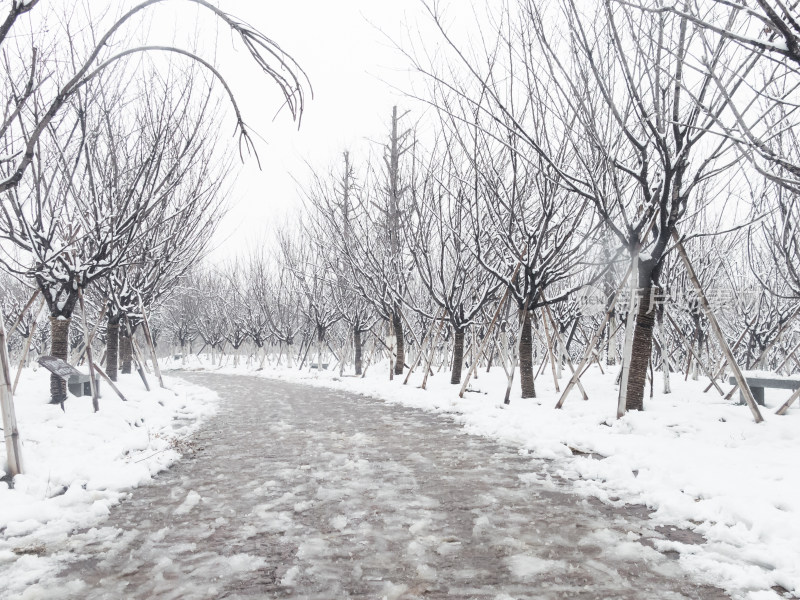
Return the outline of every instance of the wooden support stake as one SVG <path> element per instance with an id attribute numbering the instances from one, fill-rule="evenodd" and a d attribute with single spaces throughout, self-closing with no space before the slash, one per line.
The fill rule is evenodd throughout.
<path id="1" fill-rule="evenodd" d="M 691 345 L 670 314 L 665 311 L 665 315 L 673 328 L 674 331 L 677 332 L 684 344 L 691 353 L 694 353 Z M 694 359 L 703 371 L 711 380 L 712 384 L 719 392 L 722 397 L 725 393 L 713 378 L 711 373 L 705 364 L 695 355 Z"/>
<path id="2" fill-rule="evenodd" d="M 790 397 L 776 412 L 777 415 L 785 415 L 788 410 L 794 401 L 800 397 L 800 388 L 799 388 L 793 392 L 793 393 Z"/>
<path id="3" fill-rule="evenodd" d="M 546 364 L 549 362 L 549 357 L 547 353 L 543 353 L 543 358 L 534 376 L 534 380 L 538 379 L 538 378 L 542 373 Z M 536 333 L 538 340 L 538 332 L 537 335 Z"/>
<path id="4" fill-rule="evenodd" d="M 437 343 L 444 325 L 444 312 L 439 323 L 436 334 L 433 338 L 429 355 L 426 363 L 425 372 L 421 386 L 421 389 L 426 389 L 427 381 L 429 375 L 431 371 L 431 366 L 433 361 Z"/>
<path id="5" fill-rule="evenodd" d="M 551 369 L 556 393 L 560 393 L 560 389 L 556 369 L 556 360 L 552 349 L 553 343 L 549 332 L 549 328 L 547 324 L 544 311 L 541 311 L 541 314 L 546 340 L 547 351 L 551 365 Z"/>
<path id="6" fill-rule="evenodd" d="M 45 304 L 45 300 L 42 299 L 34 319 L 31 325 L 31 330 L 24 346 L 13 385 L 12 389 L 12 393 L 15 393 L 30 347 L 34 335 L 37 327 L 38 319 Z"/>
<path id="7" fill-rule="evenodd" d="M 719 324 L 709 304 L 699 280 L 696 275 L 686 251 L 676 230 L 673 230 L 672 236 L 676 247 L 684 263 L 689 276 L 699 297 L 701 306 L 722 350 L 733 373 L 739 387 L 756 423 L 761 423 L 763 419 L 748 383 L 736 361 Z"/>
<path id="8" fill-rule="evenodd" d="M 78 292 L 78 297 L 82 315 L 82 323 L 84 335 L 86 342 L 86 355 L 88 363 L 90 375 L 90 387 L 92 395 L 93 411 L 99 412 L 99 396 L 95 374 L 94 362 L 92 357 L 91 342 L 86 318 L 86 314 L 82 291 L 79 287 Z"/>
<path id="9" fill-rule="evenodd" d="M 776 372 L 780 373 L 780 372 L 786 365 L 789 361 L 793 359 L 796 361 L 795 355 L 798 350 L 800 350 L 800 343 L 799 343 L 789 352 L 788 352 L 785 358 L 777 368 Z"/>
<path id="10" fill-rule="evenodd" d="M 502 308 L 508 297 L 510 292 L 510 288 L 507 288 L 499 303 L 482 342 L 479 354 L 484 352 L 485 349 Z M 469 382 L 477 367 L 477 360 L 474 360 L 468 371 L 459 393 L 459 397 L 463 398 Z M 520 266 L 518 263 L 514 273 L 514 277 L 518 273 Z"/>
<path id="11" fill-rule="evenodd" d="M 108 309 L 107 298 L 103 300 L 103 306 L 98 317 L 94 327 L 91 332 L 89 337 L 88 344 L 91 344 L 96 334 L 100 324 Z M 86 350 L 86 345 L 71 363 L 74 366 L 78 366 L 77 365 L 81 360 Z"/>
<path id="12" fill-rule="evenodd" d="M 557 341 L 562 355 L 574 377 L 576 370 L 567 351 L 563 338 L 558 330 L 556 322 L 550 309 L 549 305 L 545 305 L 546 311 L 553 325 L 554 337 L 557 337 Z M 584 401 L 588 401 L 588 396 L 580 380 L 580 374 L 577 375 L 576 384 L 577 385 Z"/>
<path id="13" fill-rule="evenodd" d="M 503 368 L 506 375 L 508 378 L 509 372 L 506 363 L 508 359 L 506 352 L 505 346 L 507 346 L 507 340 L 506 338 L 505 343 L 501 343 L 498 338 L 499 336 L 494 338 L 494 346 L 498 353 L 501 363 L 502 368 Z"/>
<path id="14" fill-rule="evenodd" d="M 721 377 L 724 371 L 724 369 L 727 363 L 724 353 L 718 360 L 714 369 L 714 373 L 713 380 Z M 736 351 L 746 335 L 748 331 L 745 327 L 742 333 L 737 340 L 732 348 L 732 351 Z M 704 389 L 704 393 L 706 393 L 713 387 L 713 383 L 709 383 L 707 387 Z"/>
<path id="15" fill-rule="evenodd" d="M 20 313 L 15 320 L 12 325 L 8 330 L 8 334 L 11 335 L 24 317 L 27 312 L 39 294 L 41 290 L 36 289 Z"/>
<path id="16" fill-rule="evenodd" d="M 10 381 L 10 373 L 5 326 L 2 318 L 0 316 L 0 410 L 2 410 L 2 417 L 9 474 L 13 477 L 23 472 L 23 465 L 19 432 L 17 426 L 13 400 L 13 394 Z"/>
<path id="17" fill-rule="evenodd" d="M 621 291 L 632 271 L 632 264 L 628 269 L 620 284 L 610 302 L 603 319 L 600 325 L 589 342 L 582 358 L 555 407 L 557 409 L 561 409 L 567 397 L 576 384 L 580 376 L 589 365 L 594 354 L 594 349 L 601 337 L 603 332 L 613 313 Z M 615 331 L 612 335 L 616 335 Z"/>
<path id="18" fill-rule="evenodd" d="M 145 311 L 141 295 L 138 296 L 139 304 L 143 320 L 143 327 L 146 341 L 148 345 L 151 354 L 154 370 L 161 388 L 165 388 L 156 352 L 149 325 L 149 321 Z"/>
<path id="19" fill-rule="evenodd" d="M 393 321 L 389 319 L 388 324 L 388 330 L 389 344 L 388 348 L 389 362 L 389 380 L 392 381 L 394 377 L 394 363 L 396 360 L 394 348 L 395 349 L 394 343 L 396 339 L 394 331 Z"/>
<path id="20" fill-rule="evenodd" d="M 364 366 L 362 370 L 361 379 L 365 378 L 367 370 L 371 364 L 376 348 L 377 344 L 375 340 L 376 337 L 373 331 L 370 329 L 369 331 L 372 335 L 372 345 L 370 350 L 367 355 L 367 359 Z"/>
<path id="21" fill-rule="evenodd" d="M 636 308 L 635 303 L 638 286 L 638 267 L 639 257 L 637 251 L 632 260 L 631 268 L 629 308 L 626 325 L 622 369 L 620 375 L 620 384 L 617 411 L 617 419 L 621 418 L 626 413 L 627 407 L 627 393 L 632 355 L 632 350 L 636 313 Z"/>
<path id="22" fill-rule="evenodd" d="M 147 366 L 143 363 L 143 359 L 137 343 L 133 335 L 130 327 L 128 326 L 130 334 L 131 345 L 136 365 L 137 371 L 144 384 L 147 391 L 151 391 L 143 366 Z"/>
<path id="23" fill-rule="evenodd" d="M 410 368 L 403 382 L 403 386 L 407 384 L 411 375 L 419 364 L 424 356 L 424 343 L 426 340 L 430 341 L 430 335 L 437 322 L 437 318 L 434 318 L 419 344 L 419 348 L 416 359 Z M 446 314 L 446 308 L 443 308 L 441 313 L 438 319 L 443 319 Z"/>
<path id="24" fill-rule="evenodd" d="M 101 367 L 96 364 L 94 366 L 95 371 L 106 381 L 114 392 L 119 396 L 122 401 L 127 401 L 126 397 L 125 397 L 110 378 L 104 371 Z"/>
<path id="25" fill-rule="evenodd" d="M 519 321 L 518 331 L 513 343 L 511 353 L 511 357 L 510 372 L 508 376 L 507 387 L 504 398 L 504 405 L 510 405 L 510 395 L 513 383 L 516 367 L 519 361 L 519 345 L 525 319 L 524 315 L 520 314 L 518 317 Z M 525 308 L 529 304 L 526 298 Z"/>

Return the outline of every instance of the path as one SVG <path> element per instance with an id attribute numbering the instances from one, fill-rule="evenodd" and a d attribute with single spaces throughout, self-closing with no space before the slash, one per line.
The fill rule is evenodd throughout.
<path id="1" fill-rule="evenodd" d="M 222 398 L 220 413 L 196 436 L 194 453 L 117 507 L 103 527 L 71 537 L 75 559 L 49 587 L 57 598 L 300 598 L 332 600 L 351 598 L 600 599 L 726 598 L 719 590 L 691 584 L 674 561 L 646 545 L 661 535 L 650 527 L 643 510 L 618 511 L 542 484 L 539 462 L 496 443 L 462 433 L 457 425 L 444 418 L 345 393 L 247 377 L 187 373 L 186 378 L 217 390 Z"/>

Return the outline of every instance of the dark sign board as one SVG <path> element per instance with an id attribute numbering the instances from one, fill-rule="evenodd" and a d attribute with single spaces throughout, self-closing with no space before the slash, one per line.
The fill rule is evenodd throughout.
<path id="1" fill-rule="evenodd" d="M 60 358 L 49 356 L 40 356 L 37 360 L 40 365 L 49 371 L 65 380 L 69 379 L 69 377 L 83 374 Z"/>

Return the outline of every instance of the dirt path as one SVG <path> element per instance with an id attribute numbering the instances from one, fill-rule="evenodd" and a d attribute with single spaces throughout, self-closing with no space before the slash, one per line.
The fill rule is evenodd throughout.
<path id="1" fill-rule="evenodd" d="M 722 591 L 690 583 L 675 560 L 660 554 L 646 544 L 663 535 L 653 530 L 641 509 L 618 511 L 558 490 L 558 484 L 544 482 L 539 462 L 493 442 L 464 434 L 446 419 L 350 394 L 254 378 L 188 373 L 185 378 L 217 390 L 222 398 L 221 412 L 195 437 L 195 452 L 116 508 L 104 526 L 70 537 L 72 560 L 48 588 L 57 598 L 309 598 L 331 600 L 351 598 L 601 599 L 726 598 Z"/>

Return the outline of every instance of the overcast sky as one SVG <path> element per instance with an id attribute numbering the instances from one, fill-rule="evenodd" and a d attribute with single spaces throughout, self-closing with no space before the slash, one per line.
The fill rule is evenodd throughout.
<path id="1" fill-rule="evenodd" d="M 248 124 L 267 140 L 257 142 L 262 168 L 260 172 L 253 157 L 247 160 L 232 191 L 232 208 L 220 227 L 212 254 L 212 260 L 224 260 L 259 242 L 276 219 L 281 220 L 289 209 L 297 206 L 298 192 L 293 176 L 302 180 L 309 171 L 306 162 L 318 168 L 326 169 L 337 161 L 344 149 L 364 150 L 366 137 L 382 141 L 387 134 L 392 105 L 407 106 L 411 103 L 391 86 L 407 87 L 408 64 L 388 40 L 401 40 L 407 25 L 423 20 L 420 0 L 294 0 L 290 2 L 271 0 L 248 1 L 220 0 L 220 7 L 255 26 L 278 43 L 297 60 L 306 72 L 313 86 L 314 98 L 310 99 L 299 130 L 285 111 L 273 120 L 281 99 L 238 45 L 239 54 L 231 54 L 229 36 L 223 36 L 218 63 L 234 89 Z M 221 135 L 232 135 L 233 122 Z"/>

